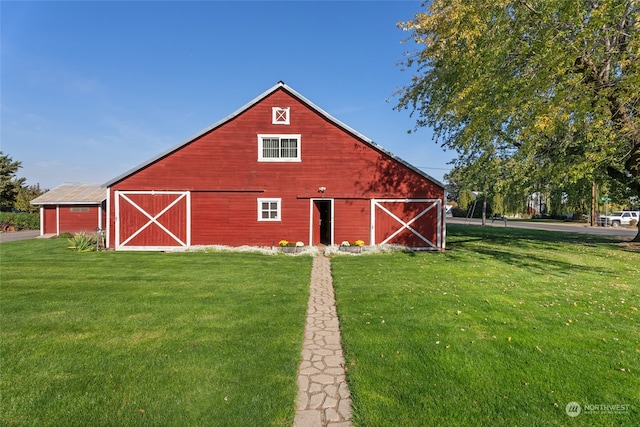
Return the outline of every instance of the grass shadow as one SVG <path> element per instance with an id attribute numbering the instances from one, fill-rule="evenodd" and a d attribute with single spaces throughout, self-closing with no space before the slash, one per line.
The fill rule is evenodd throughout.
<path id="1" fill-rule="evenodd" d="M 551 231 L 508 228 L 474 227 L 449 225 L 448 244 L 449 256 L 456 258 L 458 249 L 462 249 L 476 254 L 479 260 L 486 259 L 494 259 L 500 262 L 537 273 L 552 274 L 560 276 L 570 275 L 579 272 L 597 272 L 601 274 L 609 274 L 612 270 L 602 266 L 592 266 L 578 264 L 572 261 L 571 256 L 574 252 L 581 252 L 598 248 L 608 249 L 619 248 L 620 239 L 609 237 L 575 233 L 551 232 Z M 564 252 L 567 256 L 560 256 Z"/>
<path id="2" fill-rule="evenodd" d="M 583 233 L 562 232 L 519 228 L 486 227 L 476 226 L 466 226 L 451 224 L 447 224 L 448 234 L 447 246 L 454 246 L 459 243 L 469 240 L 483 240 L 491 243 L 502 244 L 506 242 L 512 242 L 519 243 L 531 241 L 542 243 L 571 243 L 593 245 L 609 245 L 627 241 L 618 237 L 595 235 Z M 455 237 L 460 236 L 460 241 Z"/>

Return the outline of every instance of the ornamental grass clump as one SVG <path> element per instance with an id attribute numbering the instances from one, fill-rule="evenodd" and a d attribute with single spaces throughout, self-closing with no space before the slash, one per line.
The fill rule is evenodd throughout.
<path id="1" fill-rule="evenodd" d="M 87 234 L 86 232 L 79 232 L 74 235 L 71 238 L 67 239 L 70 245 L 68 248 L 78 252 L 90 252 L 96 250 L 96 239 L 94 235 Z"/>

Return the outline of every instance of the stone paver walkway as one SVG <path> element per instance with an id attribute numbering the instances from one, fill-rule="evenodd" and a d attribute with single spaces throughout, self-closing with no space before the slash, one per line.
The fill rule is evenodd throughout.
<path id="1" fill-rule="evenodd" d="M 351 402 L 350 393 L 345 378 L 344 361 L 330 268 L 330 259 L 322 255 L 314 257 L 311 278 L 311 286 L 301 363 L 298 374 L 298 394 L 294 427 L 344 427 L 351 426 Z"/>

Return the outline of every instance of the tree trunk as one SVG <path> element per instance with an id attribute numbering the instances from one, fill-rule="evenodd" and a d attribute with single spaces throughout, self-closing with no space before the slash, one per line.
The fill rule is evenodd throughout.
<path id="1" fill-rule="evenodd" d="M 482 200 L 482 226 L 487 225 L 487 199 L 485 196 Z"/>
<path id="2" fill-rule="evenodd" d="M 487 198 L 486 193 L 487 195 L 486 188 L 486 174 L 483 181 L 483 190 L 482 192 L 483 196 L 482 217 L 482 226 L 486 226 L 486 216 Z"/>
<path id="3" fill-rule="evenodd" d="M 632 241 L 635 242 L 640 242 L 640 221 L 637 226 L 638 230 L 638 232 Z"/>
<path id="4" fill-rule="evenodd" d="M 596 203 L 595 198 L 596 200 L 596 185 L 595 181 L 592 181 L 591 198 L 590 219 L 590 226 L 593 227 L 595 226 Z"/>

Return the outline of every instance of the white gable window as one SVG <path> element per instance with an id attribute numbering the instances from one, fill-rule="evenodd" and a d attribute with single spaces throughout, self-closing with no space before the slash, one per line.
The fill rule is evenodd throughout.
<path id="1" fill-rule="evenodd" d="M 258 134 L 258 161 L 267 162 L 297 162 L 301 161 L 300 148 L 301 134 L 289 135 L 276 135 Z"/>
<path id="2" fill-rule="evenodd" d="M 268 199 L 264 198 L 258 198 L 258 221 L 281 221 L 281 199 L 279 198 Z"/>
<path id="3" fill-rule="evenodd" d="M 289 125 L 290 123 L 290 107 L 272 107 L 272 124 L 276 124 Z"/>

